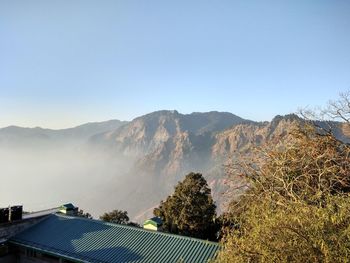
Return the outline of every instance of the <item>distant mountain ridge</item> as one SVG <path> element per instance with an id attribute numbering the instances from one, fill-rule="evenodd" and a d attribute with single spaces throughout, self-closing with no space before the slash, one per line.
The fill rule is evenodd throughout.
<path id="1" fill-rule="evenodd" d="M 229 128 L 234 125 L 253 122 L 251 121 L 243 119 L 233 114 L 225 112 L 215 112 L 184 114 L 181 114 L 176 111 L 168 111 L 164 110 L 155 112 L 139 117 L 124 125 L 114 131 L 101 134 L 92 137 L 91 140 L 96 142 L 107 141 L 110 139 L 109 143 L 114 143 L 123 148 L 129 148 L 128 143 L 133 143 L 135 148 L 141 147 L 145 148 L 140 152 L 145 153 L 152 152 L 161 142 L 165 142 L 171 137 L 184 133 L 189 135 L 200 136 L 210 133 L 214 133 Z"/>
<path id="2" fill-rule="evenodd" d="M 21 145 L 21 143 L 27 143 L 31 144 L 35 143 L 44 142 L 68 140 L 76 140 L 83 141 L 96 134 L 114 130 L 127 123 L 126 121 L 112 120 L 101 122 L 92 122 L 80 125 L 75 127 L 63 129 L 48 129 L 39 127 L 31 128 L 15 126 L 11 126 L 5 127 L 0 129 L 0 145 L 11 145 L 15 144 L 17 145 Z"/>

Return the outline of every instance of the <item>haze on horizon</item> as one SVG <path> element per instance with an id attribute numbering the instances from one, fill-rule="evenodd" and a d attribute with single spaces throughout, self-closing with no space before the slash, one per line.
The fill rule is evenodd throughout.
<path id="1" fill-rule="evenodd" d="M 156 0 L 148 1 L 73 1 L 6 0 L 0 2 L 0 127 L 15 125 L 31 127 L 64 128 L 88 122 L 114 119 L 127 120 L 159 109 L 175 109 L 182 113 L 203 112 L 214 110 L 231 112 L 246 119 L 258 120 L 270 120 L 274 115 L 294 112 L 298 107 L 324 105 L 330 99 L 336 98 L 337 94 L 350 88 L 350 1 L 306 1 L 177 1 L 173 2 Z"/>

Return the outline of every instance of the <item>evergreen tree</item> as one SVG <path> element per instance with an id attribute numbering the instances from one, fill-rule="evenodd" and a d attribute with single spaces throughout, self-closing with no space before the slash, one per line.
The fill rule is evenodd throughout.
<path id="1" fill-rule="evenodd" d="M 215 222 L 216 214 L 215 210 L 216 208 L 211 195 L 211 191 L 204 177 L 199 173 L 189 173 L 183 181 L 178 183 L 173 194 L 167 197 L 166 201 L 161 201 L 160 206 L 154 210 L 154 215 L 159 216 L 163 221 L 165 230 L 172 233 L 176 233 L 189 236 L 207 239 L 215 239 Z"/>

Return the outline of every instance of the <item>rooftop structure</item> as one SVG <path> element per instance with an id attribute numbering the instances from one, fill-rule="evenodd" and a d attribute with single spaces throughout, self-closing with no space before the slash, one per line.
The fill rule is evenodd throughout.
<path id="1" fill-rule="evenodd" d="M 77 215 L 78 211 L 78 207 L 75 207 L 72 203 L 68 203 L 66 204 L 65 204 L 60 207 L 59 208 L 59 212 L 67 215 Z"/>
<path id="2" fill-rule="evenodd" d="M 154 218 L 151 218 L 147 220 L 143 223 L 143 228 L 145 229 L 159 231 L 157 230 L 161 230 L 163 223 L 161 219 L 162 218 L 156 217 L 152 217 Z"/>
<path id="3" fill-rule="evenodd" d="M 216 243 L 198 239 L 164 233 L 123 225 L 114 224 L 96 220 L 57 214 L 51 214 L 36 224 L 15 235 L 8 240 L 8 244 L 11 249 L 17 253 L 17 258 L 27 259 L 30 258 L 31 262 L 122 262 L 150 262 L 154 263 L 161 262 L 188 262 L 203 263 L 215 257 L 216 253 L 219 249 L 219 245 Z"/>

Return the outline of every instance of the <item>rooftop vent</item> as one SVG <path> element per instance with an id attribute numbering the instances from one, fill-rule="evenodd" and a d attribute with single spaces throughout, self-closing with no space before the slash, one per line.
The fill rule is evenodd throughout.
<path id="1" fill-rule="evenodd" d="M 154 217 L 149 219 L 145 221 L 144 220 L 143 227 L 145 229 L 159 231 L 162 229 L 163 223 L 160 217 Z"/>
<path id="2" fill-rule="evenodd" d="M 59 212 L 67 215 L 71 215 L 76 216 L 78 213 L 78 207 L 76 207 L 71 203 L 70 203 L 62 205 L 59 209 Z"/>

